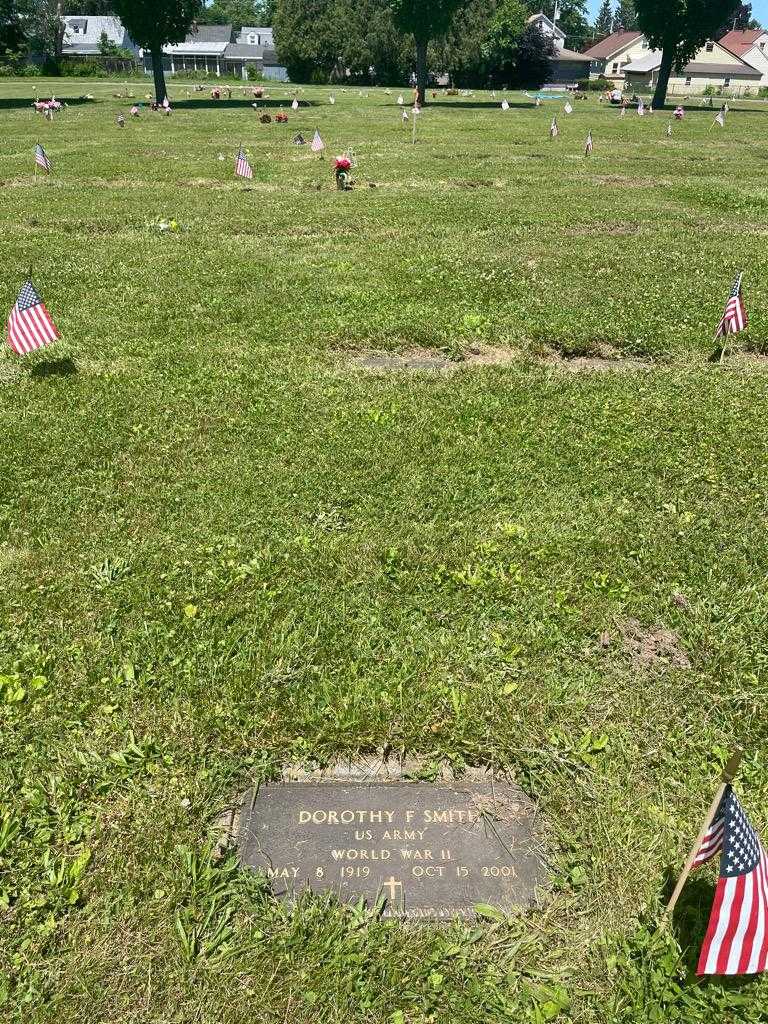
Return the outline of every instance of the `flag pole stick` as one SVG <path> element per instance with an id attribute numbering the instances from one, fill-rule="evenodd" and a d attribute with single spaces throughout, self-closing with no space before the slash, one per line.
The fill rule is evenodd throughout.
<path id="1" fill-rule="evenodd" d="M 664 922 L 670 918 L 684 886 L 692 869 L 694 861 L 721 801 L 726 788 L 734 780 L 744 753 L 743 749 L 738 748 L 730 758 L 722 772 L 721 783 L 709 808 L 703 826 L 691 851 L 668 904 L 663 915 Z"/>

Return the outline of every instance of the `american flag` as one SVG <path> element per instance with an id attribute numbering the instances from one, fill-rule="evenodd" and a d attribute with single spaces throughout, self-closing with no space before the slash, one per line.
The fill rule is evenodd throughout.
<path id="1" fill-rule="evenodd" d="M 637 112 L 639 116 L 644 116 L 645 112 L 645 106 L 641 97 L 638 102 L 637 108 Z"/>
<path id="2" fill-rule="evenodd" d="M 567 114 L 571 114 L 573 110 L 573 108 L 570 102 L 566 102 L 565 106 L 564 107 L 564 112 Z"/>
<path id="3" fill-rule="evenodd" d="M 51 167 L 50 162 L 43 147 L 38 143 L 35 147 L 35 163 L 43 169 L 46 173 L 50 173 Z"/>
<path id="4" fill-rule="evenodd" d="M 241 146 L 236 159 L 235 175 L 249 179 L 253 179 L 253 171 L 249 163 L 246 155 Z"/>
<path id="5" fill-rule="evenodd" d="M 593 142 L 592 135 L 590 130 L 587 137 L 585 148 L 585 156 L 590 156 L 593 151 Z"/>
<path id="6" fill-rule="evenodd" d="M 724 127 L 725 121 L 725 111 L 721 109 L 716 116 L 712 126 L 716 123 L 722 127 Z"/>
<path id="7" fill-rule="evenodd" d="M 118 114 L 117 121 L 117 125 L 122 128 L 125 127 L 125 120 L 124 116 L 122 112 Z"/>
<path id="8" fill-rule="evenodd" d="M 731 787 L 727 786 L 717 812 L 694 861 L 694 866 L 703 863 L 721 850 L 720 872 L 712 910 L 697 968 L 698 975 L 723 975 L 752 974 L 765 971 L 768 966 L 768 857 L 742 806 Z"/>
<path id="9" fill-rule="evenodd" d="M 624 117 L 626 114 L 626 107 L 622 106 L 620 110 L 620 117 Z"/>
<path id="10" fill-rule="evenodd" d="M 320 135 L 319 130 L 316 130 L 313 137 L 311 144 L 311 150 L 316 153 L 322 153 L 325 149 L 325 145 Z"/>
<path id="11" fill-rule="evenodd" d="M 509 110 L 510 106 L 506 98 L 502 100 L 501 107 L 502 110 L 505 111 Z"/>
<path id="12" fill-rule="evenodd" d="M 21 290 L 7 321 L 7 336 L 10 347 L 20 356 L 44 347 L 60 337 L 59 333 L 48 312 L 40 296 L 36 291 L 31 280 L 27 280 Z"/>
<path id="13" fill-rule="evenodd" d="M 672 135 L 672 126 L 671 122 L 669 122 L 666 127 L 666 133 L 667 137 L 671 137 Z"/>
<path id="14" fill-rule="evenodd" d="M 551 121 L 549 133 L 550 139 L 553 139 L 557 137 L 559 133 L 556 117 L 553 116 Z"/>
<path id="15" fill-rule="evenodd" d="M 745 329 L 748 323 L 748 316 L 744 304 L 741 292 L 741 285 L 743 274 L 739 273 L 735 280 L 722 317 L 715 333 L 715 339 L 739 332 Z"/>

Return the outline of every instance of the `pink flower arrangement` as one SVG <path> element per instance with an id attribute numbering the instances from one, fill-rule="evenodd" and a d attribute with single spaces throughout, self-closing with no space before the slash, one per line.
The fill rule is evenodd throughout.
<path id="1" fill-rule="evenodd" d="M 39 100 L 34 102 L 33 106 L 38 113 L 47 113 L 51 111 L 57 111 L 61 109 L 62 105 L 59 101 L 52 99 L 50 100 Z"/>
<path id="2" fill-rule="evenodd" d="M 351 160 L 346 156 L 336 156 L 334 164 L 334 170 L 338 172 L 343 171 L 345 172 L 351 170 Z"/>
<path id="3" fill-rule="evenodd" d="M 275 116 L 275 122 L 280 123 L 287 123 L 288 119 L 288 115 L 283 112 L 278 112 Z"/>

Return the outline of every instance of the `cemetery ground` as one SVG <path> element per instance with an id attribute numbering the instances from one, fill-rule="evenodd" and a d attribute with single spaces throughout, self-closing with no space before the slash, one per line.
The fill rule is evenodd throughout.
<path id="1" fill-rule="evenodd" d="M 732 747 L 747 748 L 737 786 L 756 827 L 766 836 L 766 410 L 768 321 L 766 105 L 735 102 L 722 130 L 694 104 L 667 139 L 670 113 L 623 117 L 592 97 L 564 116 L 561 101 L 534 106 L 524 95 L 441 98 L 419 117 L 415 146 L 392 92 L 306 88 L 287 124 L 261 124 L 248 99 L 216 102 L 171 83 L 172 117 L 148 112 L 118 129 L 121 83 L 24 80 L 0 85 L 2 307 L 9 311 L 29 267 L 63 338 L 29 359 L 0 356 L 0 672 L 0 1018 L 30 1021 L 475 1023 L 493 1021 L 764 1021 L 765 981 L 696 981 L 691 974 L 715 886 L 711 868 L 690 883 L 671 932 L 656 925 Z M 532 911 L 446 927 L 405 927 L 319 896 L 286 910 L 256 876 L 209 856 L 217 813 L 253 780 L 274 777 L 284 764 L 319 764 L 381 748 L 419 758 L 424 779 L 478 764 L 509 772 L 536 800 L 550 856 L 550 884 Z M 751 321 L 734 354 L 712 361 L 714 330 L 738 269 Z M 358 160 L 354 192 L 334 191 L 329 157 L 353 146 Z M 71 104 L 52 124 L 31 111 L 32 85 Z M 328 148 L 323 161 L 290 140 L 319 128 Z M 234 179 L 234 155 L 242 142 L 255 169 L 252 183 Z M 44 144 L 54 171 L 33 177 L 33 144 Z M 292 97 L 271 86 L 272 113 Z M 553 112 L 562 131 L 547 138 Z"/>

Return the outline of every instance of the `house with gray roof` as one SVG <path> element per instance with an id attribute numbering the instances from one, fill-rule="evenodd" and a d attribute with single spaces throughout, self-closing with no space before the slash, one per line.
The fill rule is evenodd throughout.
<path id="1" fill-rule="evenodd" d="M 101 42 L 103 35 L 109 43 L 138 55 L 138 48 L 129 35 L 119 18 L 108 16 L 67 16 L 63 18 L 65 28 L 62 52 L 64 56 L 75 57 L 97 56 L 101 54 Z"/>
<path id="2" fill-rule="evenodd" d="M 231 25 L 195 25 L 183 42 L 163 47 L 164 70 L 170 75 L 186 71 L 201 71 L 216 77 L 225 76 L 248 77 L 248 68 L 253 67 L 266 77 L 287 81 L 286 69 L 278 64 L 275 52 L 271 28 L 245 27 L 236 35 Z M 151 53 L 142 50 L 145 70 L 151 72 Z"/>

